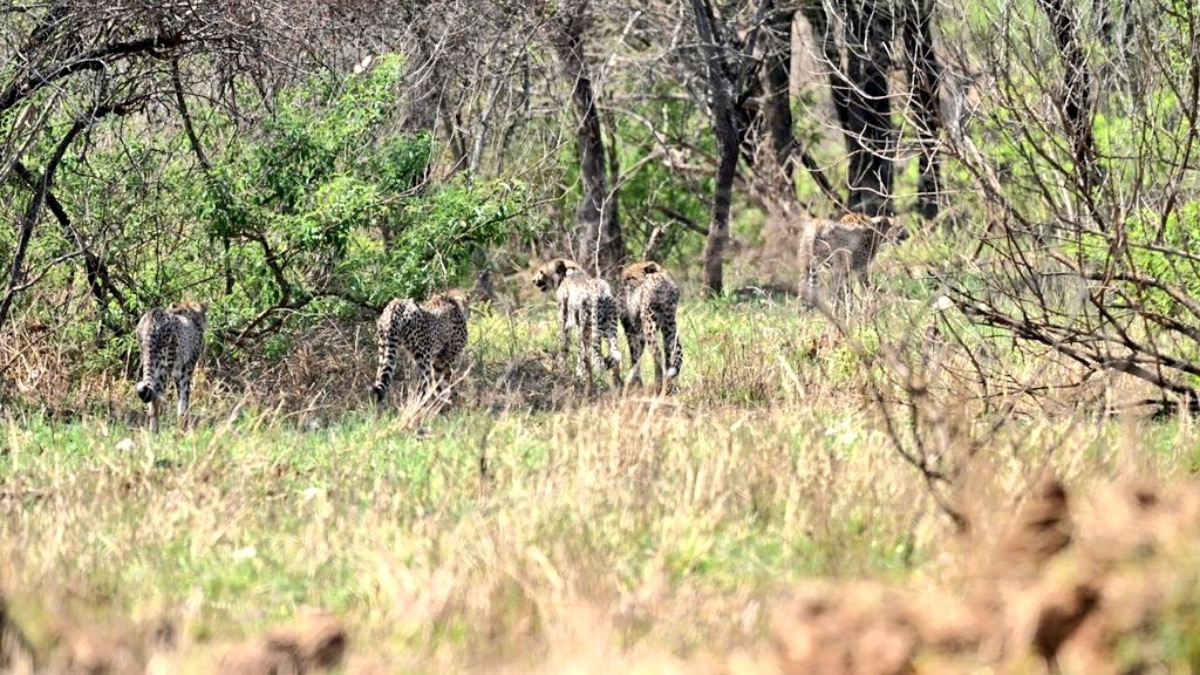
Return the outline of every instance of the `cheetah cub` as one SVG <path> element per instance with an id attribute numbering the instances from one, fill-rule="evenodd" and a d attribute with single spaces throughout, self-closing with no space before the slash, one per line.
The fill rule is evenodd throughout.
<path id="1" fill-rule="evenodd" d="M 655 370 L 655 385 L 658 392 L 667 393 L 675 391 L 675 382 L 680 373 L 683 359 L 682 347 L 678 335 L 676 316 L 681 292 L 673 277 L 659 264 L 652 261 L 643 261 L 628 265 L 622 270 L 620 297 L 622 323 L 629 347 L 631 360 L 630 382 L 640 386 L 640 365 L 644 348 L 648 345 L 651 349 Z M 661 332 L 661 348 L 656 339 Z"/>
<path id="2" fill-rule="evenodd" d="M 832 297 L 835 303 L 845 303 L 849 300 L 854 280 L 866 285 L 870 266 L 883 242 L 894 244 L 908 239 L 908 231 L 891 216 L 866 216 L 862 214 L 849 213 L 836 220 L 819 220 L 814 223 L 811 236 L 811 258 L 802 262 L 805 266 L 804 300 L 811 306 L 821 299 Z M 828 284 L 821 284 L 819 277 L 824 270 L 828 271 Z"/>
<path id="3" fill-rule="evenodd" d="M 139 398 L 148 405 L 148 419 L 152 431 L 158 431 L 158 412 L 166 386 L 168 372 L 175 383 L 177 394 L 177 414 L 181 418 L 186 415 L 189 404 L 191 379 L 201 352 L 206 324 L 207 305 L 198 302 L 188 301 L 173 304 L 166 308 L 154 308 L 143 314 L 136 327 L 136 336 L 141 347 L 142 377 L 135 387 Z"/>
<path id="4" fill-rule="evenodd" d="M 378 369 L 372 389 L 378 407 L 382 408 L 396 369 L 400 350 L 407 352 L 415 362 L 418 373 L 419 393 L 424 396 L 437 386 L 438 390 L 449 391 L 453 365 L 465 349 L 468 338 L 467 324 L 470 296 L 465 291 L 452 290 L 433 295 L 422 304 L 406 298 L 392 299 L 377 321 Z"/>
<path id="5" fill-rule="evenodd" d="M 574 261 L 558 258 L 541 265 L 533 279 L 534 285 L 545 293 L 554 290 L 558 309 L 561 334 L 561 356 L 564 362 L 569 362 L 570 331 L 574 329 L 578 332 L 579 348 L 576 371 L 583 378 L 588 392 L 593 391 L 593 370 L 610 369 L 614 385 L 621 387 L 620 365 L 621 355 L 617 336 L 618 306 L 607 281 L 591 277 Z M 602 353 L 601 342 L 607 342 L 609 346 L 607 358 Z"/>

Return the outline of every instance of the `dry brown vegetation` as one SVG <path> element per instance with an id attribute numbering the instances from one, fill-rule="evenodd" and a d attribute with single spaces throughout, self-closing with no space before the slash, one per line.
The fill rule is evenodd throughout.
<path id="1" fill-rule="evenodd" d="M 1047 477 L 1035 486 L 999 541 L 980 547 L 970 536 L 946 546 L 968 550 L 938 565 L 942 579 L 914 578 L 901 582 L 813 579 L 792 586 L 771 601 L 769 639 L 748 639 L 734 650 L 709 649 L 687 658 L 654 647 L 619 648 L 618 627 L 639 611 L 661 613 L 677 603 L 699 609 L 684 598 L 665 599 L 646 589 L 613 605 L 577 596 L 582 589 L 559 586 L 553 610 L 534 598 L 491 617 L 487 631 L 502 631 L 504 640 L 543 654 L 543 658 L 516 657 L 518 666 L 487 659 L 470 669 L 489 672 L 645 672 L 893 675 L 906 673 L 1039 672 L 1121 673 L 1161 667 L 1165 656 L 1160 629 L 1165 622 L 1182 621 L 1185 631 L 1199 620 L 1189 591 L 1200 583 L 1196 567 L 1200 529 L 1200 484 L 1127 479 L 1097 489 L 1069 493 L 1058 479 Z M 346 664 L 346 672 L 391 672 L 387 651 L 365 639 L 352 640 L 341 622 L 327 613 L 314 611 L 239 644 L 179 645 L 178 626 L 161 621 L 149 629 L 112 616 L 87 620 L 69 614 L 52 616 L 34 639 L 0 604 L 3 637 L 0 664 L 6 672 L 119 673 L 216 672 L 251 675 L 323 672 Z M 758 603 L 750 603 L 740 621 L 755 623 Z M 635 607 L 647 601 L 666 604 L 652 608 Z"/>
<path id="2" fill-rule="evenodd" d="M 1189 2 L 850 2 L 557 0 L 114 2 L 7 2 L 0 14 L 0 168 L 0 350 L 0 671 L 68 673 L 532 672 L 827 673 L 1135 673 L 1200 671 L 1199 487 L 1200 323 L 1195 246 L 1200 197 L 1193 156 L 1200 134 L 1200 5 Z M 551 304 L 527 283 L 530 261 L 564 254 L 601 272 L 641 250 L 671 269 L 685 291 L 679 326 L 686 354 L 678 396 L 586 390 L 554 356 L 558 342 Z M 429 407 L 411 399 L 411 367 L 403 369 L 386 410 L 375 412 L 368 394 L 376 361 L 371 321 L 394 295 L 421 297 L 478 275 L 485 290 L 472 305 L 471 338 L 451 404 Z M 142 310 L 189 296 L 211 302 L 212 326 L 189 417 L 150 435 L 131 387 L 138 364 L 132 328 Z M 795 298 L 814 219 L 845 211 L 898 215 L 914 238 L 880 252 L 869 288 L 845 311 L 802 313 Z"/>
<path id="3" fill-rule="evenodd" d="M 1071 365 L 972 336 L 952 311 L 938 317 L 879 295 L 841 327 L 773 302 L 684 303 L 679 316 L 688 357 L 677 397 L 586 395 L 553 358 L 557 335 L 549 303 L 502 292 L 503 302 L 478 310 L 455 404 L 437 412 L 397 400 L 383 416 L 369 413 L 373 347 L 356 326 L 325 323 L 305 335 L 281 362 L 247 362 L 213 353 L 197 375 L 195 418 L 155 436 L 144 433 L 128 383 L 83 382 L 40 399 L 56 416 L 20 408 L 5 426 L 1 587 L 9 601 L 3 657 L 15 672 L 565 672 L 792 673 L 1111 672 L 1188 667 L 1200 557 L 1200 488 L 1186 478 L 1197 436 L 1189 418 L 1167 421 L 1097 416 L 1106 401 L 1132 392 L 1119 378 L 1070 398 L 1031 395 L 1038 384 L 1071 378 Z M 982 358 L 1005 377 L 981 380 L 975 364 Z M 54 350 L 30 350 L 26 356 L 49 367 Z M 890 256 L 882 264 L 895 277 L 898 262 Z"/>

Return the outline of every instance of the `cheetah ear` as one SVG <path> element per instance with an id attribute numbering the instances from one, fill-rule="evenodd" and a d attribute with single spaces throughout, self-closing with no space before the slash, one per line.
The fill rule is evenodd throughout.
<path id="1" fill-rule="evenodd" d="M 652 261 L 647 263 L 644 269 L 647 274 L 651 274 L 659 272 L 661 268 L 654 262 Z"/>
<path id="2" fill-rule="evenodd" d="M 565 274 L 567 268 L 566 263 L 563 259 L 559 259 L 556 264 L 555 269 L 557 273 L 561 274 Z"/>

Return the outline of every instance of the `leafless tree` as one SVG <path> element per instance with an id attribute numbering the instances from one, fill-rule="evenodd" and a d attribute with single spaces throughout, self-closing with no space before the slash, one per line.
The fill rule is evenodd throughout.
<path id="1" fill-rule="evenodd" d="M 1200 81 L 1188 74 L 1200 71 L 1200 15 L 1190 2 L 1162 6 L 1132 1 L 1116 8 L 1041 1 L 1042 16 L 1023 14 L 1008 4 L 962 22 L 965 28 L 946 49 L 957 80 L 985 84 L 954 96 L 969 103 L 969 114 L 947 127 L 947 155 L 970 174 L 979 205 L 990 221 L 974 253 L 941 272 L 960 310 L 976 322 L 1009 331 L 1022 351 L 1043 350 L 1062 366 L 1038 371 L 1075 374 L 1067 384 L 1082 389 L 1101 380 L 1121 387 L 1101 391 L 1130 391 L 1115 405 L 1142 403 L 1160 411 L 1200 409 L 1195 377 L 1200 374 L 1200 288 L 1195 283 L 1200 267 L 1193 250 L 1200 191 L 1190 179 L 1200 127 Z M 1116 22 L 1131 28 L 1118 49 L 1109 49 L 1102 26 Z M 1104 71 L 1118 81 L 1137 82 L 1136 88 L 1097 87 L 1090 73 Z M 1103 135 L 1095 130 L 1101 113 L 1105 124 Z"/>
<path id="2" fill-rule="evenodd" d="M 1092 111 L 1091 74 L 1073 10 L 1064 0 L 1039 0 L 1038 4 L 1048 19 L 1055 43 L 1061 56 L 1064 73 L 1062 110 L 1073 149 L 1073 159 L 1077 172 L 1077 178 L 1083 189 L 1088 190 L 1102 178 L 1097 173 L 1092 125 Z M 1101 24 L 1107 23 L 1107 10 L 1101 16 Z"/>
<path id="3" fill-rule="evenodd" d="M 940 146 L 942 124 L 941 103 L 941 68 L 934 44 L 934 24 L 936 4 L 934 0 L 905 0 L 902 6 L 904 21 L 903 30 L 906 73 L 911 93 L 911 116 L 917 137 L 919 150 L 919 173 L 917 189 L 917 211 L 926 219 L 937 218 L 942 196 Z"/>
<path id="4" fill-rule="evenodd" d="M 896 36 L 894 0 L 827 0 L 802 4 L 802 11 L 812 28 L 829 75 L 831 96 L 844 137 L 848 158 L 849 210 L 872 215 L 892 213 L 892 202 L 896 132 L 891 121 L 892 101 L 889 79 Z"/>
<path id="5" fill-rule="evenodd" d="M 718 42 L 712 3 L 708 0 L 691 0 L 709 85 L 709 103 L 711 111 L 713 131 L 717 139 L 720 154 L 712 211 L 704 253 L 704 285 L 709 294 L 720 295 L 723 288 L 723 257 L 727 242 L 733 183 L 740 154 L 741 141 L 745 132 L 742 119 L 735 108 L 736 84 L 739 80 L 740 63 L 729 63 L 722 42 Z"/>
<path id="6" fill-rule="evenodd" d="M 585 56 L 584 41 L 587 25 L 590 21 L 588 0 L 572 0 L 561 7 L 553 20 L 552 41 L 571 90 L 571 99 L 574 115 L 583 189 L 583 195 L 577 213 L 580 229 L 580 259 L 587 270 L 612 278 L 625 259 L 626 253 L 618 216 L 618 186 L 609 186 L 608 175 L 609 158 L 606 152 L 602 130 L 601 112 L 597 103 Z"/>
<path id="7" fill-rule="evenodd" d="M 163 56 L 221 45 L 242 31 L 238 28 L 247 17 L 235 6 L 218 12 L 208 7 L 195 8 L 184 4 L 131 3 L 107 8 L 89 3 L 61 2 L 48 5 L 15 6 L 0 17 L 13 51 L 0 85 L 0 116 L 14 110 L 15 124 L 3 134 L 4 163 L 0 165 L 0 180 L 12 170 L 32 192 L 20 223 L 17 245 L 6 262 L 9 269 L 5 294 L 0 301 L 0 328 L 4 327 L 16 295 L 32 286 L 38 275 L 30 278 L 25 259 L 44 207 L 48 207 L 79 251 L 69 257 L 83 258 L 93 296 L 102 304 L 113 298 L 127 311 L 131 309 L 113 282 L 106 263 L 92 250 L 53 191 L 54 175 L 73 142 L 104 117 L 139 111 L 156 98 Z M 55 135 L 50 125 L 65 110 L 75 110 L 66 131 L 54 140 L 54 151 L 40 172 L 29 167 L 25 155 L 42 134 Z"/>

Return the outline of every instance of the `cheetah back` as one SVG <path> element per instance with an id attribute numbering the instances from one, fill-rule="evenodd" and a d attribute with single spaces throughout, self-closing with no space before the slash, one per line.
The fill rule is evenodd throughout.
<path id="1" fill-rule="evenodd" d="M 662 378 L 662 361 L 666 361 L 666 375 L 668 379 L 676 377 L 681 372 L 683 358 L 676 318 L 680 296 L 679 287 L 669 273 L 655 262 L 644 262 L 631 265 L 622 273 L 622 318 L 630 346 L 631 358 L 638 360 L 644 345 L 648 343 L 656 360 L 656 377 Z M 654 340 L 661 335 L 662 343 L 662 352 Z"/>
<path id="2" fill-rule="evenodd" d="M 159 402 L 165 393 L 167 375 L 175 380 L 178 400 L 177 410 L 181 417 L 188 411 L 191 379 L 203 347 L 203 334 L 206 327 L 206 306 L 195 301 L 172 305 L 168 309 L 154 308 L 141 317 L 136 328 L 136 335 L 141 348 L 142 362 L 142 377 L 136 386 L 136 393 L 141 400 L 148 404 L 148 416 L 152 430 L 157 430 Z"/>
<path id="3" fill-rule="evenodd" d="M 601 279 L 593 278 L 580 270 L 570 269 L 562 277 L 555 292 L 563 341 L 563 357 L 568 353 L 568 334 L 571 329 L 578 330 L 580 342 L 579 372 L 586 375 L 589 388 L 591 384 L 590 369 L 594 366 L 608 369 L 612 372 L 614 383 L 619 383 L 619 370 L 621 355 L 617 338 L 617 326 L 620 316 L 618 304 L 608 283 Z M 603 342 L 609 345 L 607 357 L 603 356 L 601 349 Z"/>
<path id="4" fill-rule="evenodd" d="M 450 364 L 458 358 L 464 350 L 468 341 L 466 295 L 445 293 L 436 295 L 422 305 L 408 299 L 396 299 L 389 303 L 377 322 L 377 338 L 379 357 L 379 366 L 373 389 L 380 404 L 383 400 L 396 368 L 400 350 L 406 351 L 417 364 L 422 376 L 422 387 L 427 385 L 426 379 L 431 376 L 430 369 L 448 370 Z"/>

